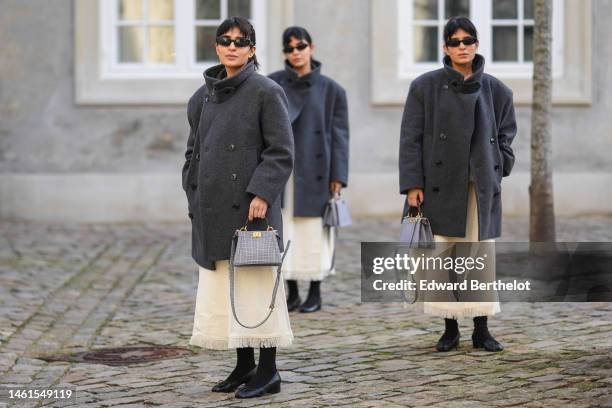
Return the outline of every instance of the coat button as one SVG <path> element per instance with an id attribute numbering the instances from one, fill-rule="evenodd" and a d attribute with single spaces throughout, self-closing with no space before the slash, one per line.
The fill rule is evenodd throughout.
<path id="1" fill-rule="evenodd" d="M 317 160 L 318 159 L 322 158 L 323 154 L 321 153 L 317 153 L 316 156 Z"/>
<path id="2" fill-rule="evenodd" d="M 229 144 L 227 148 L 228 148 L 229 151 L 234 151 L 235 149 L 235 145 L 233 144 Z"/>
<path id="3" fill-rule="evenodd" d="M 195 158 L 198 162 L 200 159 L 200 154 L 198 153 L 196 153 Z"/>
<path id="4" fill-rule="evenodd" d="M 318 177 L 317 175 L 317 180 L 319 180 L 319 181 L 323 179 L 323 177 L 319 175 Z"/>
<path id="5" fill-rule="evenodd" d="M 188 217 L 191 219 L 193 219 L 194 216 L 193 215 L 190 211 L 188 214 Z"/>
<path id="6" fill-rule="evenodd" d="M 232 207 L 234 210 L 238 210 L 240 207 L 240 205 L 235 203 L 233 205 L 232 203 Z"/>
<path id="7" fill-rule="evenodd" d="M 439 139 L 446 140 L 447 137 L 445 133 L 441 133 L 439 137 L 441 138 Z"/>
<path id="8" fill-rule="evenodd" d="M 315 131 L 316 133 L 317 134 L 321 134 L 321 129 L 320 131 L 319 129 Z"/>
<path id="9" fill-rule="evenodd" d="M 494 170 L 498 170 L 499 169 L 499 165 L 496 164 L 494 167 Z"/>
<path id="10" fill-rule="evenodd" d="M 493 144 L 495 143 L 495 138 L 493 137 L 490 138 L 490 143 Z"/>
<path id="11" fill-rule="evenodd" d="M 441 166 L 443 162 L 440 160 L 439 160 L 435 162 L 435 165 L 439 167 Z"/>
<path id="12" fill-rule="evenodd" d="M 238 174 L 235 173 L 231 174 L 231 180 L 235 181 L 236 179 L 237 181 L 237 175 Z"/>
<path id="13" fill-rule="evenodd" d="M 190 185 L 191 190 L 195 191 L 197 187 L 197 184 L 194 183 Z"/>
<path id="14" fill-rule="evenodd" d="M 439 191 L 439 187 L 433 187 L 432 190 L 434 193 L 438 193 Z"/>

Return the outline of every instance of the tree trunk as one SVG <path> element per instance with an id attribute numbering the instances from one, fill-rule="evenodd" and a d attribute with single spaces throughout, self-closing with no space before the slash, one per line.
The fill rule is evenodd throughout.
<path id="1" fill-rule="evenodd" d="M 534 29 L 533 62 L 534 69 L 533 82 L 533 93 L 531 134 L 531 184 L 529 188 L 530 198 L 530 242 L 554 242 L 556 238 L 552 173 L 552 146 L 551 125 L 552 93 L 552 59 L 551 55 L 552 45 L 552 0 L 534 0 Z"/>

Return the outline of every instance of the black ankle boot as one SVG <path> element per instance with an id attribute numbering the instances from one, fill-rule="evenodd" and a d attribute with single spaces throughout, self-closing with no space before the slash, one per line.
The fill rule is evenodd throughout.
<path id="1" fill-rule="evenodd" d="M 306 300 L 300 307 L 300 313 L 308 313 L 315 312 L 321 309 L 322 302 L 320 292 L 320 285 L 321 281 L 311 281 L 309 289 L 308 296 Z"/>
<path id="2" fill-rule="evenodd" d="M 266 394 L 274 394 L 280 392 L 281 388 L 281 379 L 275 365 L 276 349 L 275 347 L 271 348 L 260 348 L 260 359 L 256 374 L 248 383 L 237 390 L 235 394 L 236 398 L 250 398 L 262 396 Z"/>
<path id="3" fill-rule="evenodd" d="M 489 333 L 487 325 L 487 316 L 479 316 L 474 318 L 474 330 L 472 335 L 473 347 L 476 348 L 483 348 L 487 351 L 494 352 L 498 352 L 503 350 L 505 348 Z"/>
<path id="4" fill-rule="evenodd" d="M 293 311 L 298 309 L 301 303 L 301 299 L 299 295 L 298 285 L 296 280 L 286 280 L 289 292 L 287 300 L 287 308 L 289 312 Z"/>
<path id="5" fill-rule="evenodd" d="M 454 348 L 457 349 L 459 344 L 460 334 L 458 329 L 458 325 L 457 320 L 453 319 L 445 319 L 445 331 L 437 343 L 436 346 L 437 351 L 442 352 L 446 352 Z"/>
<path id="6" fill-rule="evenodd" d="M 248 382 L 256 375 L 256 367 L 254 357 L 254 352 L 253 348 L 237 348 L 237 361 L 235 369 L 232 372 L 226 379 L 215 385 L 212 389 L 213 392 L 220 392 L 227 393 L 235 391 L 239 386 Z"/>

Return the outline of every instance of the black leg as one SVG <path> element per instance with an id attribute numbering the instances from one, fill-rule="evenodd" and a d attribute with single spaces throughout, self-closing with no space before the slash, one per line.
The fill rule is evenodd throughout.
<path id="1" fill-rule="evenodd" d="M 287 301 L 287 305 L 288 311 L 292 311 L 297 310 L 301 303 L 301 299 L 299 295 L 298 284 L 296 280 L 287 280 L 288 292 L 289 290 Z"/>
<path id="2" fill-rule="evenodd" d="M 214 392 L 233 392 L 241 385 L 248 382 L 252 378 L 254 377 L 256 370 L 254 355 L 254 348 L 237 348 L 237 359 L 235 368 L 225 380 L 215 385 L 212 390 Z"/>
<path id="3" fill-rule="evenodd" d="M 260 356 L 256 374 L 247 384 L 236 392 L 236 397 L 241 398 L 249 398 L 261 396 L 267 394 L 271 394 L 280 392 L 281 383 L 281 379 L 276 367 L 276 347 L 270 348 L 260 348 Z"/>

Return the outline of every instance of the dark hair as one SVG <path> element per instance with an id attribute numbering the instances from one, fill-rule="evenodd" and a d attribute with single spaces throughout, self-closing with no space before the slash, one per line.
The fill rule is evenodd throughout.
<path id="1" fill-rule="evenodd" d="M 476 28 L 469 18 L 460 16 L 461 17 L 451 17 L 445 25 L 443 33 L 443 38 L 445 43 L 449 41 L 454 34 L 460 29 L 462 29 L 476 39 L 478 39 L 477 32 Z"/>
<path id="2" fill-rule="evenodd" d="M 284 30 L 282 38 L 283 47 L 288 46 L 291 41 L 292 36 L 293 37 L 299 40 L 304 40 L 310 45 L 312 44 L 312 40 L 310 35 L 306 29 L 302 27 L 296 26 L 291 26 Z"/>
<path id="3" fill-rule="evenodd" d="M 251 47 L 256 45 L 256 36 L 254 28 L 248 19 L 239 16 L 235 16 L 225 19 L 218 27 L 216 33 L 216 37 L 221 36 L 234 28 L 238 28 L 242 35 L 246 38 L 250 40 L 252 44 Z M 253 57 L 249 58 L 249 61 L 254 61 L 255 68 L 258 69 L 259 65 L 256 55 L 253 55 Z"/>

